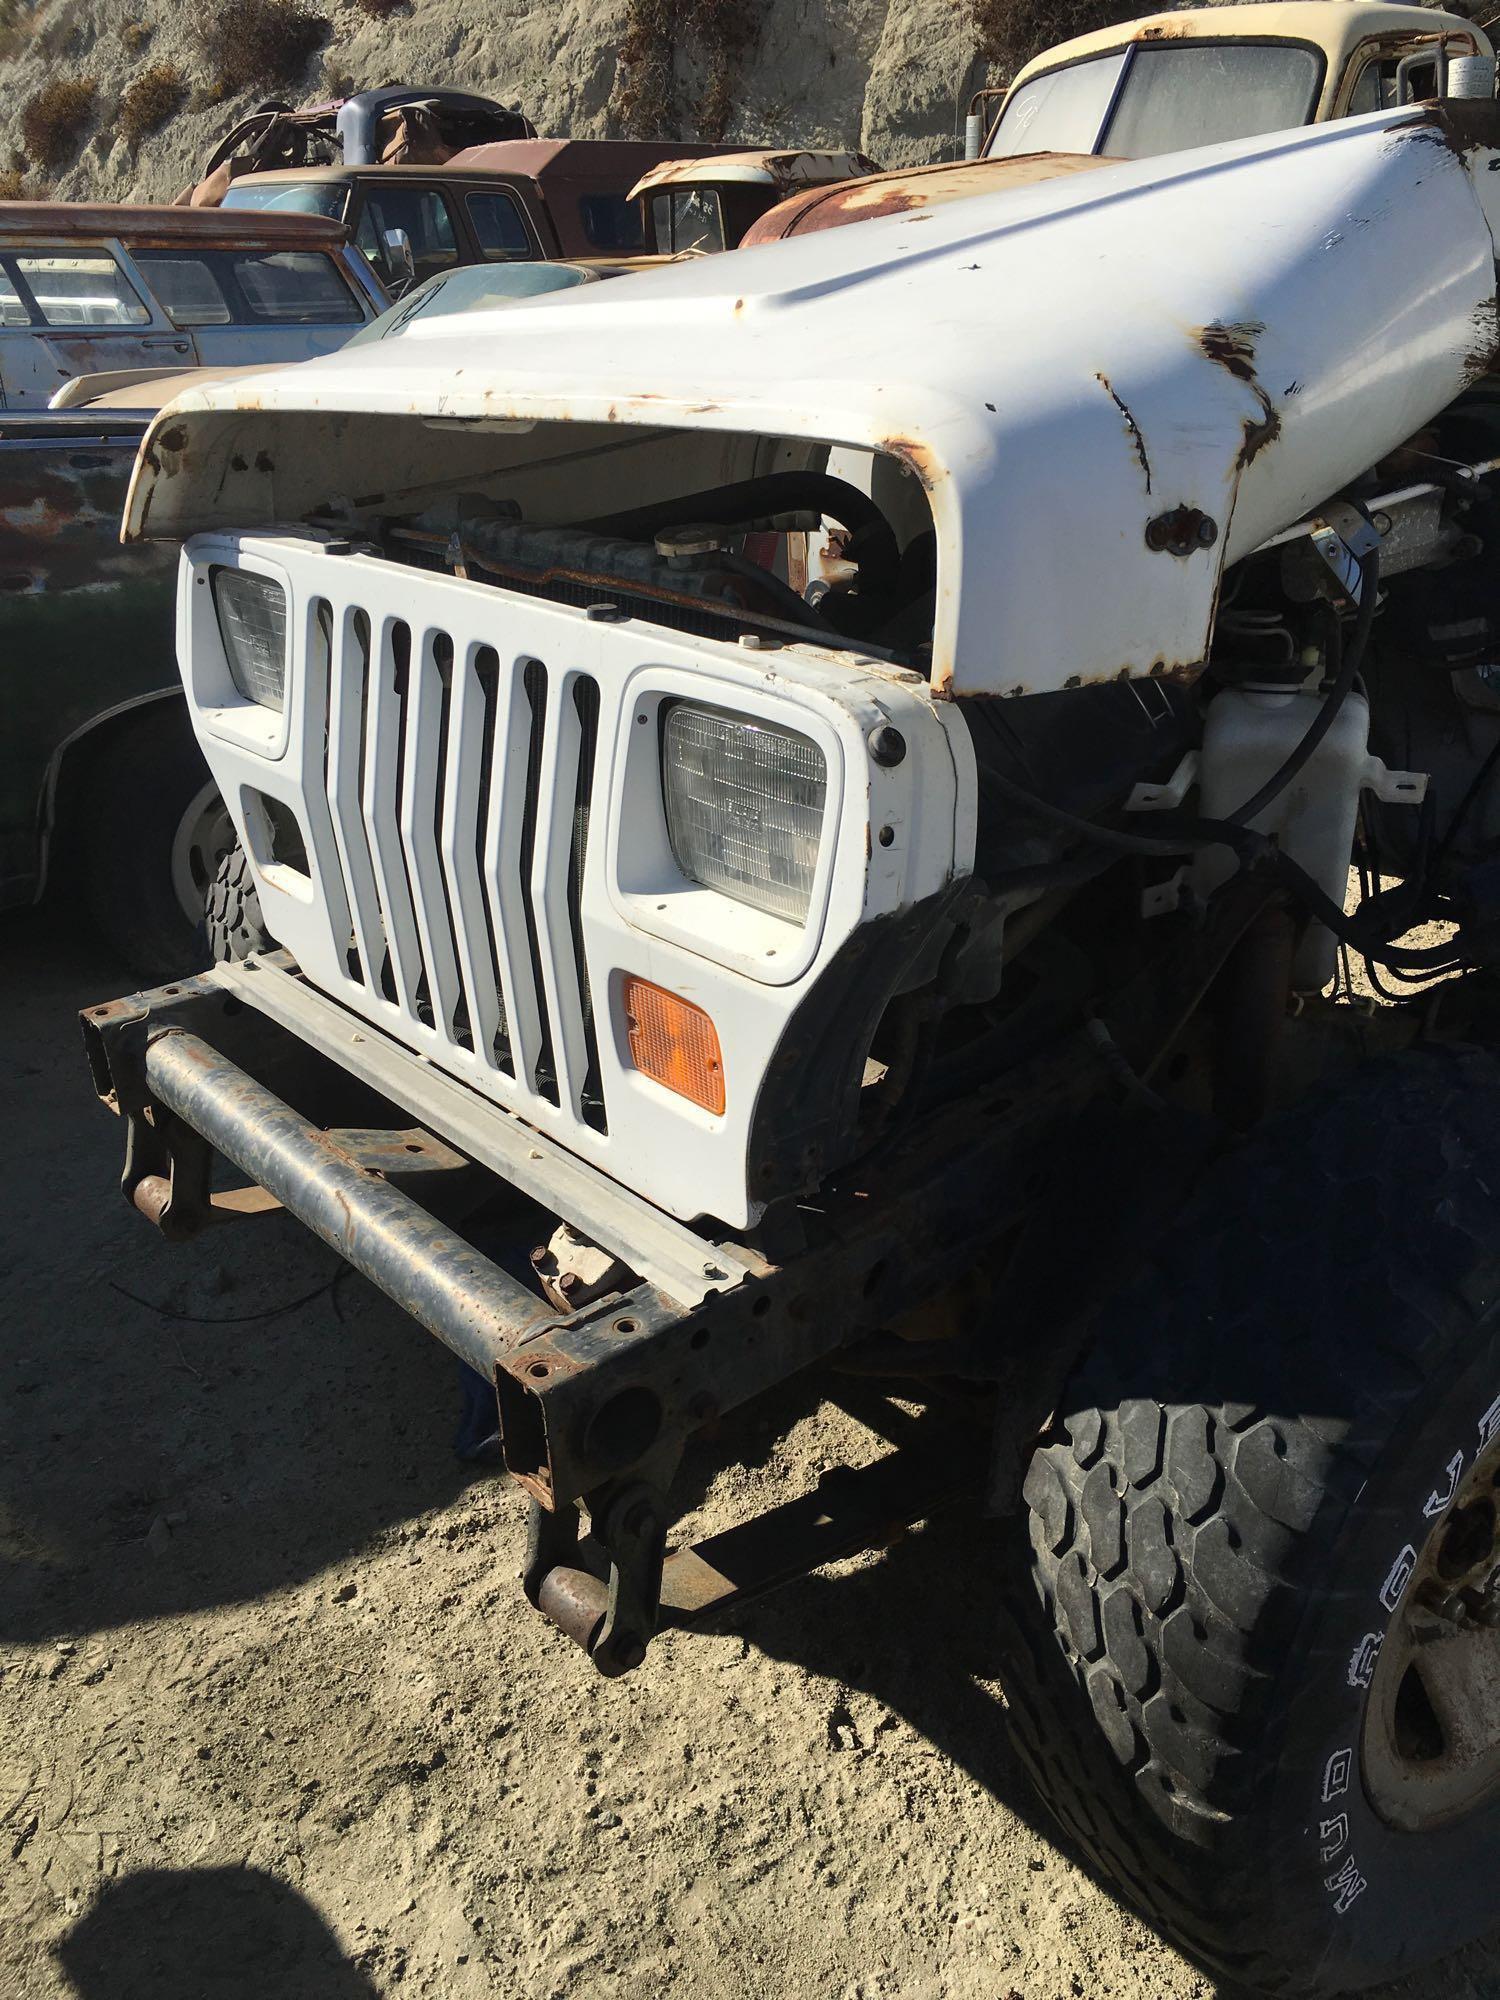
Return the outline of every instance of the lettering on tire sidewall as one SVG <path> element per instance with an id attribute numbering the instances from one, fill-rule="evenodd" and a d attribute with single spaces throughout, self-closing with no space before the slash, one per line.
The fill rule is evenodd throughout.
<path id="1" fill-rule="evenodd" d="M 1357 1546 L 1363 1574 L 1354 1601 L 1366 1607 L 1362 1618 L 1356 1613 L 1351 1645 L 1340 1649 L 1325 1668 L 1320 1709 L 1328 1720 L 1316 1755 L 1302 1776 L 1308 1788 L 1303 1829 L 1304 1858 L 1316 1873 L 1322 1907 L 1336 1930 L 1379 1902 L 1366 1903 L 1375 1858 L 1368 1849 L 1387 1833 L 1366 1802 L 1361 1777 L 1360 1745 L 1369 1693 L 1387 1633 L 1404 1600 L 1427 1539 L 1452 1504 L 1478 1456 L 1500 1436 L 1500 1392 L 1478 1409 L 1466 1428 L 1460 1421 L 1434 1445 L 1426 1474 L 1412 1477 L 1410 1500 L 1391 1512 L 1384 1546 L 1373 1552 L 1362 1535 Z"/>

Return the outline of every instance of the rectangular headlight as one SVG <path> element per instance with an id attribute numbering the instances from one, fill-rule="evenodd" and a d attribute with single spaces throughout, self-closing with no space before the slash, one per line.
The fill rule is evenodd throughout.
<path id="1" fill-rule="evenodd" d="M 809 738 L 780 725 L 679 700 L 665 711 L 662 747 L 663 789 L 669 837 L 678 865 L 690 879 L 748 905 L 797 924 L 805 922 L 818 858 L 827 786 L 827 769 L 822 751 Z"/>
<path id="2" fill-rule="evenodd" d="M 243 569 L 215 566 L 210 578 L 218 624 L 233 684 L 246 699 L 279 713 L 284 707 L 286 664 L 286 595 L 279 582 Z"/>

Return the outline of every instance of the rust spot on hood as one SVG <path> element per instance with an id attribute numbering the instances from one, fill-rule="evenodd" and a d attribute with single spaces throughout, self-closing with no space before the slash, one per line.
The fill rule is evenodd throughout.
<path id="1" fill-rule="evenodd" d="M 1199 330 L 1197 337 L 1202 350 L 1209 359 L 1224 367 L 1237 379 L 1254 383 L 1256 342 L 1265 330 L 1264 323 L 1253 321 L 1239 322 L 1213 322 Z"/>
<path id="2" fill-rule="evenodd" d="M 1281 435 L 1281 418 L 1256 373 L 1256 345 L 1265 328 L 1261 321 L 1211 322 L 1197 331 L 1196 339 L 1204 355 L 1251 389 L 1260 407 L 1260 416 L 1245 418 L 1236 464 L 1241 471 Z"/>
<path id="3" fill-rule="evenodd" d="M 1445 99 L 1425 108 L 1415 127 L 1417 133 L 1436 136 L 1458 156 L 1475 149 L 1500 150 L 1500 103 L 1492 99 Z"/>
<path id="4" fill-rule="evenodd" d="M 1143 473 L 1147 496 L 1152 493 L 1152 472 L 1143 437 L 1133 413 L 1102 372 L 1095 376 L 1122 416 L 1127 433 L 1131 441 Z"/>
<path id="5" fill-rule="evenodd" d="M 944 476 L 946 470 L 928 445 L 918 440 L 898 435 L 878 440 L 875 449 L 895 459 L 915 475 L 925 490 L 931 492 Z"/>

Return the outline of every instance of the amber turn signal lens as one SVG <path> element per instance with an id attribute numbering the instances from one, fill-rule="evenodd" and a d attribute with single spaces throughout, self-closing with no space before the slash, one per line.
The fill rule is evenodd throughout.
<path id="1" fill-rule="evenodd" d="M 635 976 L 625 977 L 622 996 L 630 1057 L 637 1070 L 717 1116 L 725 1110 L 724 1074 L 719 1040 L 712 1019 L 701 1009 L 670 992 Z"/>

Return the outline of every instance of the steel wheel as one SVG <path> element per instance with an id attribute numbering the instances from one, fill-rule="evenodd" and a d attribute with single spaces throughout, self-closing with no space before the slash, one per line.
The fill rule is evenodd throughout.
<path id="1" fill-rule="evenodd" d="M 192 925 L 196 926 L 203 921 L 207 894 L 214 881 L 222 857 L 236 844 L 235 828 L 215 782 L 209 781 L 198 790 L 182 815 L 174 835 L 171 856 L 172 887 L 179 906 Z"/>
<path id="2" fill-rule="evenodd" d="M 1389 1824 L 1404 1831 L 1427 1832 L 1470 1813 L 1500 1789 L 1500 1437 L 1497 1433 L 1434 1523 L 1375 1664 L 1362 1741 L 1364 1785 L 1372 1806 Z M 1455 1460 L 1450 1477 L 1459 1482 L 1460 1462 Z"/>

